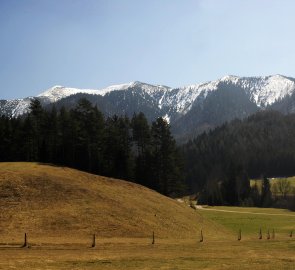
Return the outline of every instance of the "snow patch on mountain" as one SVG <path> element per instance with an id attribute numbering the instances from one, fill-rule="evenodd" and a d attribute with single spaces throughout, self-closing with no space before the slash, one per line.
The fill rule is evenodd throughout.
<path id="1" fill-rule="evenodd" d="M 136 83 L 134 82 L 130 82 L 132 83 L 114 85 L 101 89 L 82 89 L 59 86 L 58 85 L 53 87 L 38 95 L 37 97 L 43 97 L 47 98 L 50 102 L 55 102 L 63 98 L 80 93 L 90 94 L 97 95 L 101 95 L 103 96 L 108 93 L 113 91 L 120 90 L 125 90 L 135 85 Z"/>
<path id="2" fill-rule="evenodd" d="M 169 124 L 170 124 L 170 118 L 168 114 L 165 114 L 163 117 L 164 120 Z"/>
<path id="3" fill-rule="evenodd" d="M 5 115 L 13 117 L 17 117 L 23 114 L 28 112 L 30 104 L 30 103 L 32 99 L 31 97 L 23 99 L 7 100 L 3 102 L 5 103 L 1 106 L 0 110 L 1 114 L 5 114 Z"/>
<path id="4" fill-rule="evenodd" d="M 287 95 L 291 95 L 294 92 L 295 88 L 295 82 L 283 76 L 279 75 L 275 75 L 273 76 L 263 77 L 260 83 L 260 87 L 255 89 L 253 86 L 251 90 L 251 97 L 255 102 L 258 106 L 262 107 L 273 104 L 274 102 L 287 96 Z"/>
<path id="5" fill-rule="evenodd" d="M 96 94 L 104 96 L 104 95 L 113 91 L 118 91 L 125 90 L 129 88 L 134 87 L 139 82 L 131 82 L 129 83 L 113 85 L 110 86 L 99 90 L 93 90 L 91 91 L 95 91 L 91 93 L 93 94 L 97 93 Z"/>
<path id="6" fill-rule="evenodd" d="M 12 111 L 12 116 L 15 117 L 19 116 L 25 113 L 28 113 L 29 111 L 29 109 L 32 98 L 25 98 L 27 99 L 23 99 L 19 100 L 18 104 L 17 105 Z"/>
<path id="7" fill-rule="evenodd" d="M 180 90 L 176 96 L 177 107 L 177 111 L 180 113 L 185 114 L 190 110 L 194 102 L 199 98 L 205 99 L 210 92 L 217 90 L 219 81 L 214 81 L 210 82 L 205 83 L 192 85 L 180 88 Z"/>
<path id="8" fill-rule="evenodd" d="M 233 84 L 243 88 L 246 93 L 249 97 L 251 101 L 252 101 L 258 106 L 263 108 L 274 103 L 279 99 L 281 99 L 293 93 L 295 89 L 295 85 L 294 80 L 288 78 L 281 75 L 272 75 L 274 76 L 254 77 L 247 77 L 227 76 L 221 79 L 220 81 Z"/>
<path id="9" fill-rule="evenodd" d="M 96 95 L 96 91 L 95 90 L 87 89 L 82 89 L 70 88 L 62 86 L 55 86 L 38 95 L 37 97 L 47 98 L 49 101 L 50 102 L 55 102 L 59 100 L 68 96 L 73 95 L 79 93 L 95 93 Z"/>
<path id="10" fill-rule="evenodd" d="M 47 98 L 51 102 L 55 102 L 63 98 L 80 93 L 90 94 L 95 95 L 99 95 L 103 96 L 110 92 L 117 91 L 132 89 L 136 87 L 139 88 L 147 94 L 154 96 L 159 94 L 159 92 L 165 92 L 171 88 L 165 86 L 159 85 L 152 85 L 136 81 L 132 82 L 123 84 L 112 85 L 102 89 L 82 89 L 66 87 L 57 85 L 41 93 L 36 97 Z"/>

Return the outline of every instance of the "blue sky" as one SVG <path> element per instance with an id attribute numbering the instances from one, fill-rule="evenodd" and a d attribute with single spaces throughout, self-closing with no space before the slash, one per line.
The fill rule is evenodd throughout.
<path id="1" fill-rule="evenodd" d="M 160 84 L 176 87 L 216 79 L 229 74 L 243 76 L 281 74 L 295 77 L 295 37 L 294 33 L 295 23 L 295 1 L 289 0 L 132 0 L 0 0 L 0 99 L 23 97 L 35 95 L 55 85 L 62 85 L 71 87 L 100 89 L 109 85 L 128 82 L 136 80 L 154 84 Z"/>

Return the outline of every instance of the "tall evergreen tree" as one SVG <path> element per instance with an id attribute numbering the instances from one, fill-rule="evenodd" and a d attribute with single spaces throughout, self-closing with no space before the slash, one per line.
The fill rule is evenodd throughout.
<path id="1" fill-rule="evenodd" d="M 162 193 L 168 195 L 175 195 L 184 191 L 183 179 L 181 173 L 181 162 L 180 155 L 177 150 L 175 141 L 172 136 L 170 130 L 168 123 L 162 118 L 158 118 L 155 122 L 152 123 L 151 136 L 152 134 L 152 156 L 153 160 L 152 169 L 153 174 L 154 188 L 158 190 Z"/>
<path id="2" fill-rule="evenodd" d="M 82 169 L 87 170 L 91 172 L 97 171 L 98 166 L 97 166 L 96 162 L 100 162 L 99 158 L 99 149 L 101 149 L 102 137 L 103 123 L 103 119 L 102 114 L 98 111 L 97 107 L 93 107 L 91 103 L 86 99 L 81 99 L 75 108 L 72 112 L 77 130 L 77 150 L 78 152 L 76 157 Z"/>
<path id="3" fill-rule="evenodd" d="M 135 113 L 131 121 L 132 133 L 132 138 L 135 143 L 136 148 L 135 159 L 135 178 L 138 183 L 149 186 L 151 179 L 150 167 L 151 163 L 151 134 L 150 127 L 146 118 L 142 112 L 137 115 Z"/>
<path id="4" fill-rule="evenodd" d="M 75 154 L 75 135 L 76 135 L 72 119 L 71 118 L 70 113 L 63 107 L 62 107 L 59 114 L 58 121 L 58 133 L 59 149 L 58 154 L 59 152 L 58 158 L 59 162 L 65 165 L 70 166 L 74 166 Z"/>
<path id="5" fill-rule="evenodd" d="M 28 133 L 28 142 L 31 148 L 29 157 L 31 161 L 44 161 L 44 150 L 45 152 L 44 146 L 45 142 L 44 141 L 44 136 L 47 136 L 44 134 L 45 128 L 46 124 L 47 125 L 46 121 L 44 121 L 45 116 L 45 112 L 39 100 L 35 98 L 31 101 L 29 109 L 30 113 L 28 117 L 26 125 L 26 129 Z"/>
<path id="6" fill-rule="evenodd" d="M 128 118 L 115 116 L 106 120 L 104 136 L 104 173 L 108 176 L 112 176 L 123 179 L 133 179 L 133 159 L 131 149 L 131 140 L 130 123 Z"/>
<path id="7" fill-rule="evenodd" d="M 25 118 L 23 128 L 24 137 L 23 138 L 23 149 L 24 157 L 25 161 L 39 161 L 39 148 L 38 139 L 37 137 L 39 132 L 36 130 L 36 126 L 33 122 L 33 120 L 31 116 L 29 116 Z"/>

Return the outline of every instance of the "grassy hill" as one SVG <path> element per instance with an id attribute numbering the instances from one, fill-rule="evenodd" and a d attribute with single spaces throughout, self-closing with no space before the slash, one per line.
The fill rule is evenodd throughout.
<path id="1" fill-rule="evenodd" d="M 26 232 L 33 237 L 55 237 L 59 238 L 68 237 L 75 239 L 82 238 L 95 232 L 98 237 L 150 237 L 154 230 L 157 237 L 166 238 L 197 238 L 202 227 L 208 235 L 214 235 L 216 230 L 220 229 L 187 206 L 147 188 L 130 182 L 93 175 L 69 168 L 44 165 L 33 163 L 0 163 L 0 239 L 17 239 Z"/>

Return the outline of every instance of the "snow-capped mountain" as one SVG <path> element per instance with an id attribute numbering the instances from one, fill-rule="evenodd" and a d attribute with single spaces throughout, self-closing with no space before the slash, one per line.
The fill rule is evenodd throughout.
<path id="1" fill-rule="evenodd" d="M 179 112 L 185 114 L 191 107 L 194 101 L 199 97 L 206 98 L 207 94 L 218 89 L 218 86 L 222 83 L 231 84 L 243 88 L 249 97 L 257 106 L 262 107 L 272 104 L 279 99 L 283 98 L 287 95 L 291 95 L 295 88 L 295 83 L 293 78 L 289 78 L 279 75 L 272 75 L 274 76 L 256 77 L 248 77 L 226 76 L 218 80 L 200 84 L 196 84 L 174 89 L 165 86 L 155 85 L 138 82 L 133 82 L 124 84 L 114 85 L 99 90 L 70 88 L 61 86 L 55 86 L 38 95 L 38 97 L 47 97 L 51 102 L 55 102 L 65 97 L 79 93 L 84 93 L 103 96 L 108 93 L 114 91 L 127 90 L 135 87 L 139 87 L 147 94 L 158 100 L 158 104 L 160 109 L 164 106 L 173 107 Z"/>
<path id="2" fill-rule="evenodd" d="M 248 97 L 253 102 L 259 107 L 263 108 L 274 103 L 276 101 L 292 94 L 295 89 L 295 81 L 293 78 L 289 78 L 279 75 L 272 75 L 274 76 L 256 77 L 248 77 L 226 76 L 218 80 L 205 83 L 192 85 L 180 88 L 175 95 L 168 97 L 165 101 L 170 104 L 172 104 L 176 107 L 178 111 L 184 114 L 189 111 L 192 105 L 197 98 L 202 97 L 203 99 L 207 97 L 208 93 L 220 89 L 220 86 L 226 84 L 239 87 L 244 90 Z"/>
<path id="3" fill-rule="evenodd" d="M 61 86 L 55 86 L 38 95 L 37 97 L 41 98 L 45 98 L 49 100 L 51 102 L 55 102 L 63 98 L 80 93 L 87 94 L 95 95 L 99 95 L 103 96 L 113 91 L 119 91 L 131 89 L 135 87 L 139 87 L 146 93 L 154 97 L 157 97 L 160 93 L 158 92 L 169 91 L 170 88 L 168 87 L 157 85 L 152 85 L 135 81 L 136 82 L 132 82 L 124 84 L 113 85 L 106 88 L 97 90 L 91 89 L 84 89 L 72 88 Z"/>
<path id="4" fill-rule="evenodd" d="M 71 99 L 71 104 L 75 104 L 78 98 L 85 96 L 98 106 L 107 116 L 113 113 L 122 114 L 132 114 L 136 112 L 142 111 L 147 114 L 150 120 L 156 117 L 162 116 L 170 122 L 176 134 L 197 133 L 209 127 L 215 126 L 225 121 L 228 121 L 234 118 L 243 118 L 258 110 L 268 108 L 280 101 L 290 98 L 295 91 L 295 79 L 279 75 L 259 77 L 248 77 L 226 76 L 218 80 L 176 88 L 172 88 L 160 85 L 153 85 L 136 81 L 124 84 L 113 85 L 103 89 L 80 89 L 61 86 L 55 86 L 41 93 L 36 97 L 46 106 L 53 104 L 68 104 Z M 24 99 L 10 100 L 0 100 L 0 113 L 15 117 L 27 113 L 32 96 Z"/>

